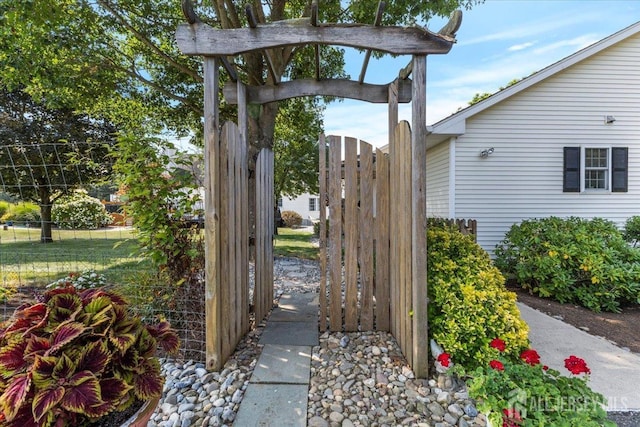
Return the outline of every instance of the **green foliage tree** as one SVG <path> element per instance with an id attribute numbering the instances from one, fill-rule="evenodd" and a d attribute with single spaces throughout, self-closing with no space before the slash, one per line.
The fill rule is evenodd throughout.
<path id="1" fill-rule="evenodd" d="M 54 202 L 66 193 L 80 187 L 107 179 L 110 174 L 110 162 L 106 161 L 109 146 L 115 143 L 114 135 L 115 129 L 111 123 L 103 119 L 77 113 L 67 108 L 50 108 L 36 100 L 24 91 L 18 89 L 11 91 L 0 89 L 0 177 L 3 191 L 14 195 L 23 200 L 30 200 L 39 204 L 41 212 L 41 242 L 52 242 L 51 229 L 51 210 Z"/>
<path id="2" fill-rule="evenodd" d="M 120 126 L 144 126 L 148 131 L 171 130 L 181 136 L 191 134 L 196 142 L 201 142 L 202 130 L 201 120 L 203 109 L 201 58 L 181 56 L 174 41 L 175 28 L 184 21 L 179 2 L 174 0 L 60 0 L 53 5 L 45 0 L 20 1 L 0 0 L 0 81 L 9 86 L 20 84 L 25 86 L 28 93 L 45 97 L 49 103 L 71 105 L 76 109 L 108 113 L 112 121 Z M 261 53 L 249 53 L 237 60 L 238 71 L 242 79 L 252 85 L 275 85 L 280 80 L 314 76 L 313 49 L 307 45 L 274 50 L 273 61 L 276 77 L 267 72 L 267 62 Z M 469 8 L 484 0 L 437 0 L 426 2 L 401 1 L 388 2 L 382 25 L 407 24 L 427 21 L 433 16 L 446 16 L 459 7 Z M 250 169 L 258 152 L 265 147 L 278 149 L 278 129 L 284 129 L 281 111 L 289 112 L 286 103 L 274 102 L 263 106 L 249 118 Z M 234 0 L 214 0 L 210 2 L 197 2 L 196 11 L 204 22 L 215 27 L 227 29 L 246 27 L 245 2 Z M 325 22 L 349 22 L 372 23 L 376 13 L 377 2 L 331 0 L 321 3 L 319 20 Z M 278 0 L 270 2 L 251 0 L 250 4 L 259 24 L 310 15 L 311 0 Z M 321 78 L 345 77 L 343 49 L 323 46 L 320 57 Z M 313 107 L 304 110 L 317 119 L 294 122 L 297 137 L 288 140 L 316 139 L 318 134 L 317 122 L 323 110 Z M 223 104 L 221 119 L 233 117 L 234 110 Z M 292 166 L 281 157 L 276 167 L 286 171 Z M 292 175 L 292 179 L 312 179 L 308 176 Z M 316 99 L 310 104 L 325 102 Z"/>
<path id="3" fill-rule="evenodd" d="M 471 106 L 488 98 L 492 96 L 494 94 L 487 92 L 483 93 L 476 93 L 468 104 L 470 106 Z M 499 92 L 517 83 L 523 79 L 512 79 L 506 86 L 502 87 L 499 88 Z"/>

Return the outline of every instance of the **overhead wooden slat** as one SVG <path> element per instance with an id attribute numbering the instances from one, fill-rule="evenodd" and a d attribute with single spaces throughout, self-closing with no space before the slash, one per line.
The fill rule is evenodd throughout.
<path id="1" fill-rule="evenodd" d="M 360 84 L 356 81 L 343 79 L 328 79 L 319 81 L 311 79 L 300 79 L 291 81 L 283 82 L 276 86 L 247 86 L 248 102 L 256 104 L 263 104 L 303 96 L 330 96 L 360 100 L 372 103 L 388 103 L 388 85 Z M 411 86 L 411 79 L 399 81 L 397 93 L 397 102 L 402 103 L 411 102 L 412 91 Z M 228 83 L 224 86 L 223 91 L 226 103 L 237 104 L 237 85 Z"/>
<path id="2" fill-rule="evenodd" d="M 276 70 L 273 59 L 270 50 L 266 49 L 262 52 L 265 59 L 269 73 L 275 83 L 279 83 L 280 77 Z M 256 29 L 259 23 L 255 15 L 251 4 L 245 4 L 245 12 L 250 29 Z"/>
<path id="3" fill-rule="evenodd" d="M 358 82 L 362 84 L 364 80 L 370 58 L 372 52 L 369 48 L 366 52 Z M 374 22 L 374 26 L 377 27 L 381 24 L 383 12 L 385 7 L 386 3 L 382 1 L 379 1 L 377 8 L 376 16 Z"/>
<path id="4" fill-rule="evenodd" d="M 394 54 L 416 55 L 421 54 L 444 54 L 450 51 L 454 40 L 449 37 L 435 34 L 425 29 L 417 27 L 408 27 L 360 25 L 326 24 L 311 27 L 307 20 L 302 23 L 282 23 L 278 25 L 260 25 L 256 28 L 216 29 L 204 23 L 181 24 L 176 31 L 176 39 L 182 54 L 207 56 L 236 55 L 272 48 L 298 46 L 310 44 L 348 46 L 363 49 L 367 49 Z"/>

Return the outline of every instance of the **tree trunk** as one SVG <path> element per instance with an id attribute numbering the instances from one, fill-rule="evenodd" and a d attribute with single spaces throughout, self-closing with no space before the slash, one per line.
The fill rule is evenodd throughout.
<path id="1" fill-rule="evenodd" d="M 52 221 L 51 217 L 52 207 L 51 196 L 49 190 L 46 186 L 40 186 L 39 193 L 40 198 L 39 205 L 40 203 L 41 225 L 41 243 L 49 243 L 53 242 L 52 235 Z"/>

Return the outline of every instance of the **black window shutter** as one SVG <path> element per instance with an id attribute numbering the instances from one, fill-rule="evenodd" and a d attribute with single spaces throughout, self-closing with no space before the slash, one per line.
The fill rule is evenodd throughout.
<path id="1" fill-rule="evenodd" d="M 580 147 L 564 147 L 564 162 L 563 185 L 563 192 L 580 192 Z"/>
<path id="2" fill-rule="evenodd" d="M 628 147 L 612 147 L 612 192 L 628 192 Z"/>

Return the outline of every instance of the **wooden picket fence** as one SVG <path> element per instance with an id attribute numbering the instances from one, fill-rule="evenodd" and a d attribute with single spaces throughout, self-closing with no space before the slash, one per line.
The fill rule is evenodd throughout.
<path id="1" fill-rule="evenodd" d="M 331 331 L 342 331 L 373 330 L 375 325 L 378 330 L 389 330 L 389 283 L 386 279 L 389 270 L 388 171 L 388 156 L 377 149 L 374 157 L 372 145 L 347 137 L 342 145 L 341 137 L 328 136 L 328 156 L 323 135 L 320 140 L 320 200 L 327 200 L 330 214 L 329 223 L 329 235 L 327 241 L 325 210 L 320 208 L 321 274 L 320 328 L 325 331 L 328 320 Z M 341 158 L 343 145 L 345 153 L 344 164 Z M 328 289 L 329 301 L 325 298 Z M 374 218 L 374 205 L 377 214 Z M 344 210 L 343 205 L 343 187 L 344 191 Z M 329 279 L 327 289 L 327 274 Z"/>
<path id="2" fill-rule="evenodd" d="M 256 234 L 255 281 L 253 303 L 255 311 L 256 325 L 268 314 L 273 305 L 273 282 L 274 274 L 273 270 L 274 260 L 273 244 L 274 220 L 274 189 L 273 185 L 274 163 L 274 153 L 268 149 L 264 149 L 259 153 L 256 163 Z"/>

